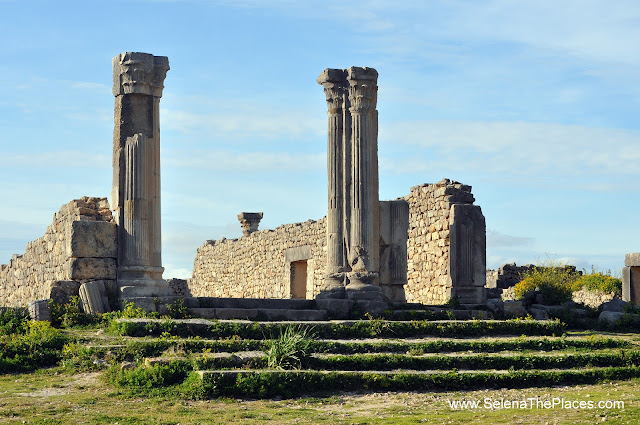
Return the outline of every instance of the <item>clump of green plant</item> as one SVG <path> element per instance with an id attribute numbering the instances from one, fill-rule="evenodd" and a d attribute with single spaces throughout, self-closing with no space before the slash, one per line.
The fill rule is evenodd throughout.
<path id="1" fill-rule="evenodd" d="M 53 326 L 58 327 L 69 328 L 79 326 L 85 326 L 93 323 L 100 319 L 95 316 L 87 314 L 81 309 L 79 296 L 72 296 L 66 304 L 59 304 L 51 301 L 52 321 Z"/>
<path id="2" fill-rule="evenodd" d="M 0 335 L 25 334 L 28 329 L 28 324 L 30 319 L 27 310 L 23 308 L 7 308 L 5 309 L 0 309 Z"/>
<path id="3" fill-rule="evenodd" d="M 28 324 L 28 330 L 24 335 L 16 334 L 0 337 L 0 373 L 13 373 L 33 370 L 39 367 L 55 365 L 60 360 L 62 347 L 69 339 L 57 329 L 53 328 L 49 322 L 31 321 Z"/>
<path id="4" fill-rule="evenodd" d="M 175 302 L 166 305 L 167 312 L 167 316 L 172 319 L 184 319 L 192 317 L 189 311 L 182 298 L 178 298 Z"/>
<path id="5" fill-rule="evenodd" d="M 314 335 L 308 328 L 300 326 L 288 326 L 281 330 L 277 338 L 267 340 L 264 345 L 267 357 L 267 363 L 269 367 L 280 369 L 298 369 L 302 367 L 302 363 L 310 357 L 312 353 L 312 343 Z"/>
<path id="6" fill-rule="evenodd" d="M 611 276 L 611 271 L 605 272 L 598 272 L 593 268 L 591 274 L 586 274 L 582 276 L 574 282 L 571 288 L 573 292 L 578 291 L 585 288 L 591 291 L 598 291 L 606 293 L 614 293 L 620 296 L 622 293 L 622 283 L 621 279 Z"/>
<path id="7" fill-rule="evenodd" d="M 524 273 L 520 282 L 515 285 L 514 290 L 517 299 L 522 299 L 528 304 L 535 302 L 535 299 L 538 294 L 542 295 L 545 304 L 558 305 L 571 300 L 572 291 L 571 288 L 575 281 L 580 278 L 580 274 L 575 272 L 574 268 L 552 262 L 547 262 L 546 264 L 538 266 Z"/>

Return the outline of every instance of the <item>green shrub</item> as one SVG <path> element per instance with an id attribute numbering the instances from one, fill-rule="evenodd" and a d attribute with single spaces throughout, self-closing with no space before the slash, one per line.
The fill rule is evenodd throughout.
<path id="1" fill-rule="evenodd" d="M 583 287 L 592 291 L 598 291 L 606 293 L 615 293 L 618 295 L 622 295 L 622 283 L 621 279 L 616 278 L 604 273 L 599 272 L 595 272 L 590 274 L 584 275 L 578 279 L 573 283 L 571 288 L 573 292 L 581 290 Z"/>
<path id="2" fill-rule="evenodd" d="M 52 322 L 55 327 L 60 327 L 67 328 L 90 325 L 100 321 L 99 317 L 84 313 L 80 306 L 80 300 L 78 296 L 71 296 L 67 304 L 59 304 L 51 301 L 52 318 Z"/>
<path id="3" fill-rule="evenodd" d="M 4 309 L 0 309 L 0 335 L 24 334 L 28 331 L 29 316 L 28 311 L 23 308 L 8 308 Z"/>
<path id="4" fill-rule="evenodd" d="M 581 276 L 574 272 L 572 268 L 560 266 L 552 263 L 547 265 L 537 266 L 523 275 L 521 281 L 515 285 L 514 290 L 517 299 L 522 299 L 531 304 L 535 299 L 535 295 L 541 294 L 545 304 L 557 305 L 571 300 L 572 288 L 573 283 Z"/>
<path id="5" fill-rule="evenodd" d="M 311 356 L 312 339 L 313 337 L 310 331 L 306 327 L 288 326 L 282 330 L 277 338 L 266 341 L 265 344 L 268 366 L 272 368 L 285 369 L 299 369 L 304 361 Z"/>
<path id="6" fill-rule="evenodd" d="M 184 319 L 192 317 L 189 311 L 182 298 L 178 298 L 174 303 L 170 303 L 166 305 L 167 312 L 167 316 L 172 319 Z"/>
<path id="7" fill-rule="evenodd" d="M 68 338 L 57 329 L 53 328 L 49 322 L 30 321 L 27 333 L 23 335 L 17 334 L 6 336 L 0 338 L 0 373 L 12 373 L 30 371 L 41 367 L 54 365 L 61 359 L 61 351 Z"/>
<path id="8" fill-rule="evenodd" d="M 166 365 L 140 366 L 134 369 L 126 370 L 121 370 L 119 366 L 113 366 L 109 371 L 108 375 L 109 379 L 115 386 L 141 390 L 151 390 L 158 387 L 164 387 L 181 384 L 192 370 L 190 365 L 183 362 L 176 361 Z"/>

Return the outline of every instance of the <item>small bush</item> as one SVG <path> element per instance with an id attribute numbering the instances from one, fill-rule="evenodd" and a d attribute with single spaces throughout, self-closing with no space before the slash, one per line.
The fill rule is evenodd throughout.
<path id="1" fill-rule="evenodd" d="M 292 326 L 288 326 L 282 330 L 277 338 L 267 341 L 265 344 L 268 366 L 273 368 L 284 369 L 299 369 L 304 361 L 311 356 L 312 339 L 313 337 L 307 328 Z"/>
<path id="2" fill-rule="evenodd" d="M 514 290 L 517 299 L 524 299 L 526 303 L 530 304 L 534 302 L 536 294 L 541 294 L 545 304 L 557 305 L 571 300 L 572 288 L 573 283 L 581 276 L 571 268 L 551 263 L 551 264 L 535 267 L 530 271 L 524 273 L 523 278 L 520 282 L 515 285 Z"/>
<path id="3" fill-rule="evenodd" d="M 590 274 L 582 276 L 573 283 L 571 288 L 573 292 L 581 290 L 583 287 L 592 291 L 599 291 L 605 293 L 614 293 L 620 296 L 622 293 L 622 281 L 619 279 L 604 273 L 599 272 L 595 272 Z"/>
<path id="4" fill-rule="evenodd" d="M 74 327 L 90 325 L 99 320 L 98 316 L 88 315 L 80 308 L 80 300 L 78 296 L 71 296 L 67 304 L 59 304 L 51 301 L 52 318 L 52 322 L 55 327 L 69 328 Z"/>
<path id="5" fill-rule="evenodd" d="M 187 307 L 184 303 L 184 299 L 178 298 L 174 303 L 166 304 L 167 312 L 167 316 L 172 319 L 184 319 L 192 317 Z"/>
<path id="6" fill-rule="evenodd" d="M 68 338 L 57 329 L 53 328 L 48 322 L 30 321 L 28 327 L 28 331 L 25 335 L 16 334 L 0 338 L 0 373 L 13 373 L 33 370 L 41 367 L 54 365 L 61 359 L 61 351 Z"/>
<path id="7" fill-rule="evenodd" d="M 0 309 L 0 335 L 24 334 L 28 331 L 29 316 L 27 310 L 22 308 L 8 308 L 4 309 Z"/>

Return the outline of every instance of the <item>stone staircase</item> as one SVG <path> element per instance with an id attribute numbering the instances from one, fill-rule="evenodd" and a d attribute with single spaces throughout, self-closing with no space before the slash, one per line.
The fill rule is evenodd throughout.
<path id="1" fill-rule="evenodd" d="M 172 321 L 153 319 L 119 319 L 116 327 L 127 343 L 118 345 L 93 345 L 90 350 L 92 356 L 118 362 L 128 362 L 120 373 L 127 374 L 127 368 L 143 369 L 163 366 L 168 369 L 185 371 L 182 380 L 188 384 L 188 391 L 196 391 L 200 397 L 271 397 L 358 390 L 387 391 L 463 390 L 475 388 L 508 388 L 584 384 L 640 377 L 640 348 L 635 341 L 616 336 L 590 337 L 586 335 L 560 336 L 564 330 L 559 322 L 517 320 L 509 321 L 389 321 L 380 319 L 352 321 L 267 322 L 193 319 Z M 268 341 L 278 337 L 290 326 L 314 336 L 309 343 L 309 355 L 300 356 L 297 370 L 282 370 L 269 364 Z M 243 308 L 224 303 L 212 309 Z"/>
<path id="2" fill-rule="evenodd" d="M 183 301 L 193 316 L 206 319 L 231 319 L 264 320 L 312 321 L 327 320 L 328 316 L 326 310 L 317 308 L 315 300 L 291 299 L 271 299 L 237 298 L 191 297 L 186 297 Z"/>

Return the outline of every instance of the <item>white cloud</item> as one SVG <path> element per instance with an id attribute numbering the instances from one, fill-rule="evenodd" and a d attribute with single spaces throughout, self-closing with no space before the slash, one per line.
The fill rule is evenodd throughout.
<path id="1" fill-rule="evenodd" d="M 413 121 L 389 124 L 381 128 L 380 143 L 398 144 L 423 149 L 422 153 L 414 150 L 412 157 L 387 158 L 380 161 L 387 172 L 400 173 L 432 170 L 469 171 L 486 171 L 494 174 L 519 175 L 576 176 L 640 175 L 640 131 L 545 123 L 520 122 L 430 121 Z"/>
<path id="2" fill-rule="evenodd" d="M 534 243 L 535 239 L 531 237 L 516 236 L 504 234 L 494 230 L 487 229 L 486 234 L 486 239 L 487 247 L 494 248 L 520 247 L 525 246 L 530 246 Z"/>

